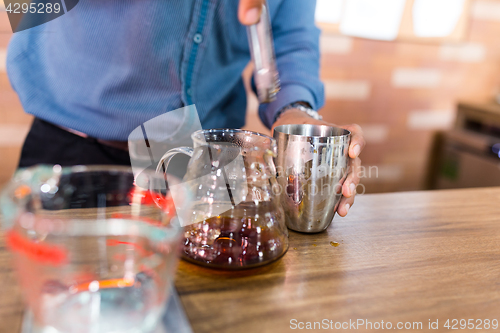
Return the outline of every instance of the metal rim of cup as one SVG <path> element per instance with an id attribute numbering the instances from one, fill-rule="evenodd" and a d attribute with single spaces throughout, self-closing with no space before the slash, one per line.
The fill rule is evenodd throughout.
<path id="1" fill-rule="evenodd" d="M 328 143 L 350 137 L 352 133 L 348 130 L 343 128 L 332 126 L 325 125 L 303 124 L 289 124 L 287 125 L 283 125 L 277 126 L 274 130 L 274 134 L 275 138 L 278 136 L 285 136 L 294 141 L 303 141 L 312 139 L 316 142 L 321 143 Z M 333 134 L 339 132 L 341 134 Z M 328 133 L 333 133 L 330 135 L 326 134 Z"/>

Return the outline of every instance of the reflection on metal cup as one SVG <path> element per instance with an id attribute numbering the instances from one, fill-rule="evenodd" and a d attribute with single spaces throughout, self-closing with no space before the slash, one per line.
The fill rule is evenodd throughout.
<path id="1" fill-rule="evenodd" d="M 276 162 L 278 183 L 281 188 L 280 200 L 285 212 L 287 227 L 293 230 L 308 233 L 320 232 L 326 229 L 331 223 L 342 196 L 342 185 L 347 175 L 349 158 L 348 153 L 351 133 L 345 129 L 322 125 L 282 125 L 274 128 L 274 137 L 277 141 L 278 151 Z"/>

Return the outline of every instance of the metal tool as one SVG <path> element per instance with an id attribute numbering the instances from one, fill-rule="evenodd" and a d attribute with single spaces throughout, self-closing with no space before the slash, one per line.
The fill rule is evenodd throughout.
<path id="1" fill-rule="evenodd" d="M 247 27 L 248 38 L 252 60 L 254 64 L 254 77 L 258 98 L 260 103 L 267 103 L 271 102 L 275 99 L 276 95 L 280 89 L 280 82 L 276 64 L 271 24 L 267 0 L 262 9 L 261 19 L 258 23 Z"/>
<path id="2" fill-rule="evenodd" d="M 276 161 L 278 183 L 281 189 L 281 204 L 285 211 L 286 223 L 289 228 L 296 231 L 310 233 L 320 232 L 326 229 L 331 223 L 342 196 L 342 185 L 346 177 L 349 159 L 348 154 L 351 133 L 347 130 L 323 125 L 282 125 L 275 128 L 273 137 L 277 140 L 278 150 Z"/>

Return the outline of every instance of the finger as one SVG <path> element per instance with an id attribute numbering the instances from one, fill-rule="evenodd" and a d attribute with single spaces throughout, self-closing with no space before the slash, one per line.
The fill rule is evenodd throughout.
<path id="1" fill-rule="evenodd" d="M 238 17 L 240 21 L 243 25 L 251 25 L 255 24 L 259 22 L 262 10 L 263 5 L 265 0 L 240 0 L 238 11 Z"/>
<path id="2" fill-rule="evenodd" d="M 363 132 L 361 127 L 356 124 L 352 124 L 354 125 L 350 125 L 343 127 L 348 130 L 351 131 L 351 140 L 349 150 L 349 156 L 352 158 L 357 158 L 365 146 L 366 142 L 363 136 Z"/>
<path id="3" fill-rule="evenodd" d="M 349 168 L 349 173 L 346 179 L 343 184 L 342 189 L 342 193 L 345 197 L 349 197 L 354 196 L 356 192 L 356 188 L 359 183 L 360 179 L 361 163 L 361 158 L 355 158 L 357 159 L 352 159 Z"/>
<path id="4" fill-rule="evenodd" d="M 348 213 L 354 202 L 354 196 L 349 198 L 343 197 L 338 207 L 337 212 L 341 217 L 345 217 Z"/>
<path id="5" fill-rule="evenodd" d="M 357 158 L 352 160 L 351 165 L 351 171 L 345 181 L 342 188 L 343 196 L 339 204 L 337 211 L 340 216 L 345 217 L 350 209 L 354 203 L 356 193 L 356 189 L 360 179 L 359 176 L 359 172 L 361 168 L 361 159 Z"/>

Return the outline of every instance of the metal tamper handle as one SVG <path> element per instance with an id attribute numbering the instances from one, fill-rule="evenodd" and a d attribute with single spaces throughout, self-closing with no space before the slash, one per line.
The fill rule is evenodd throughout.
<path id="1" fill-rule="evenodd" d="M 271 24 L 267 1 L 263 5 L 260 21 L 256 24 L 247 27 L 248 38 L 250 47 L 251 56 L 255 67 L 254 72 L 254 78 L 257 91 L 257 95 L 260 103 L 268 103 L 275 100 L 276 95 L 280 89 L 280 82 L 276 64 Z"/>

